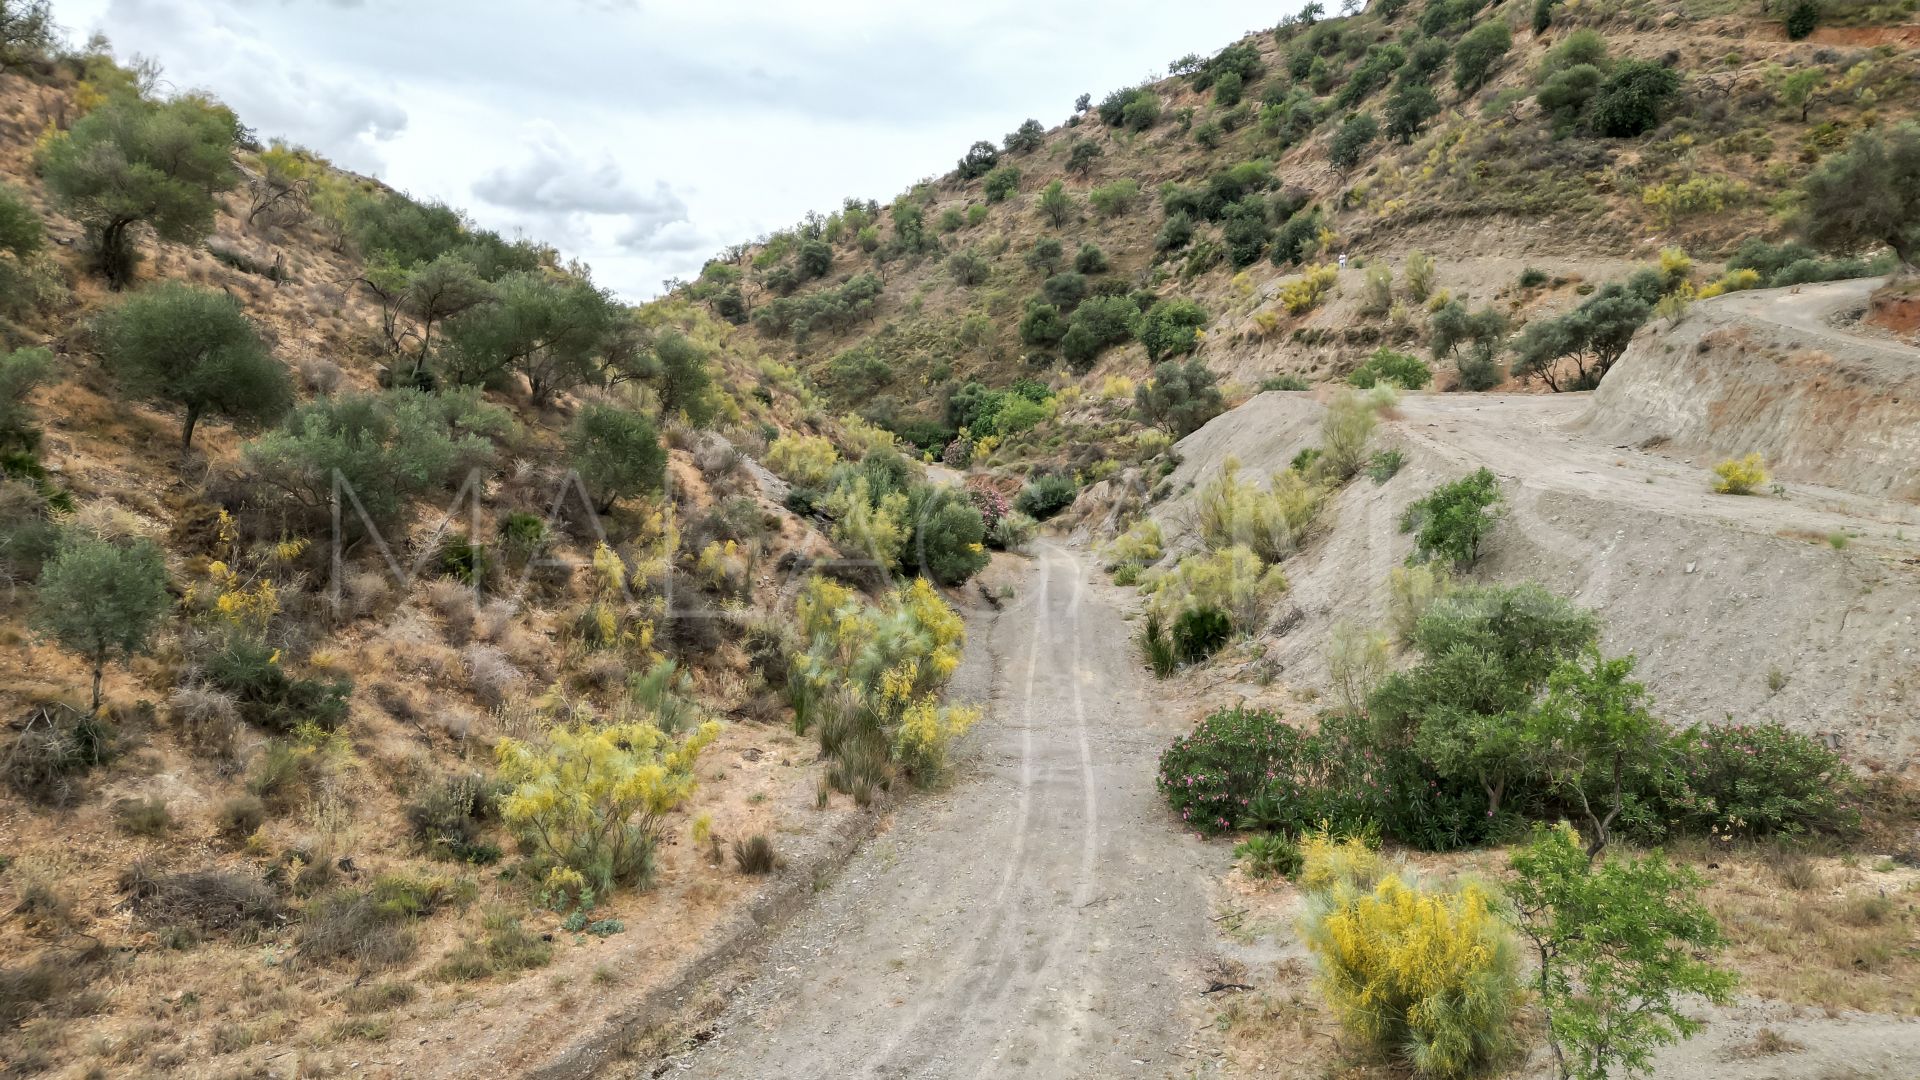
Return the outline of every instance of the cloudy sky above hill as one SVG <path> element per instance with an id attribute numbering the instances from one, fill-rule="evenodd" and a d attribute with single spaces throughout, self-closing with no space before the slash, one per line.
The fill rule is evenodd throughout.
<path id="1" fill-rule="evenodd" d="M 167 89 L 208 89 L 232 105 L 263 137 L 280 135 L 422 198 L 449 201 L 486 226 L 541 238 L 594 265 L 597 279 L 632 300 L 653 295 L 668 276 L 690 276 L 716 250 L 795 222 L 809 209 L 830 210 L 849 194 L 885 201 L 920 178 L 945 172 L 975 138 L 999 139 L 1029 115 L 1053 127 L 1082 91 L 1095 94 L 1165 72 L 1167 62 L 1187 52 L 1209 53 L 1291 10 L 1215 0 L 1056 0 L 1043 4 L 990 0 L 944 5 L 864 0 L 671 2 L 630 0 L 54 0 L 55 16 L 76 41 L 104 31 L 122 58 L 138 52 L 161 61 Z"/>

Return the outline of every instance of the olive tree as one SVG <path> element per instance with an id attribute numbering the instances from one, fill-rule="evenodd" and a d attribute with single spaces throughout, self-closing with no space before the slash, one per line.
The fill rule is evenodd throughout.
<path id="1" fill-rule="evenodd" d="M 92 670 L 92 711 L 100 710 L 103 672 L 109 662 L 145 652 L 157 627 L 171 606 L 163 554 L 151 541 L 139 539 L 118 543 L 85 535 L 65 544 L 41 572 L 34 623 L 58 644 L 86 659 Z"/>
<path id="2" fill-rule="evenodd" d="M 1829 158 L 1804 181 L 1805 202 L 1800 223 L 1802 233 L 1810 243 L 1829 249 L 1846 250 L 1877 244 L 1887 244 L 1905 268 L 1912 268 L 1920 258 L 1920 125 L 1906 122 L 1887 131 L 1863 130 L 1854 137 L 1844 153 Z"/>
<path id="3" fill-rule="evenodd" d="M 671 332 L 661 337 L 654 347 L 657 372 L 653 381 L 663 419 L 682 416 L 694 427 L 704 427 L 715 416 L 716 408 L 707 351 L 683 334 Z"/>
<path id="4" fill-rule="evenodd" d="M 1145 420 L 1179 438 L 1188 435 L 1224 410 L 1223 397 L 1217 385 L 1217 377 L 1198 357 L 1183 362 L 1171 359 L 1153 367 L 1151 378 L 1137 386 L 1135 396 L 1137 409 Z"/>
<path id="5" fill-rule="evenodd" d="M 240 126 L 233 112 L 209 99 L 191 95 L 160 104 L 122 94 L 82 117 L 69 131 L 51 139 L 40 149 L 36 163 L 47 187 L 59 207 L 83 226 L 93 262 L 114 290 L 130 283 L 136 259 L 135 230 L 144 224 L 163 240 L 186 243 L 201 240 L 211 229 L 217 207 L 215 196 L 234 187 L 240 179 L 232 158 Z"/>
<path id="6" fill-rule="evenodd" d="M 607 513 L 620 498 L 659 493 L 664 485 L 667 455 L 652 421 L 643 414 L 599 403 L 587 405 L 576 418 L 566 438 L 570 462 L 595 503 L 596 513 Z"/>
<path id="7" fill-rule="evenodd" d="M 142 289 L 97 318 L 94 329 L 103 359 L 130 397 L 173 403 L 185 409 L 181 432 L 182 452 L 190 449 L 198 421 L 205 414 L 221 415 L 239 423 L 272 422 L 285 413 L 293 401 L 292 385 L 285 367 L 274 359 L 235 299 L 228 295 L 169 281 Z"/>
<path id="8" fill-rule="evenodd" d="M 55 28 L 47 0 L 0 0 L 0 71 L 29 63 L 46 55 L 55 45 Z"/>
<path id="9" fill-rule="evenodd" d="M 449 376 L 462 384 L 483 385 L 514 371 L 526 377 L 534 405 L 545 405 L 556 395 L 591 379 L 613 331 L 618 308 L 609 295 L 585 279 L 528 271 L 508 274 L 494 284 L 495 301 L 472 309 L 447 322 L 444 355 Z"/>

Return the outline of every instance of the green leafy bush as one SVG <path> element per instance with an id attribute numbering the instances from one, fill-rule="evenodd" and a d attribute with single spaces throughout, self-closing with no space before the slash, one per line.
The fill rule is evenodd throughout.
<path id="1" fill-rule="evenodd" d="M 1304 866 L 1300 846 L 1284 833 L 1267 833 L 1253 836 L 1237 845 L 1234 850 L 1235 857 L 1240 860 L 1249 875 L 1255 878 L 1281 877 L 1286 878 L 1296 877 Z"/>
<path id="2" fill-rule="evenodd" d="M 652 420 L 643 414 L 596 402 L 581 409 L 566 437 L 569 462 L 596 499 L 598 512 L 607 513 L 619 499 L 655 494 L 663 490 L 668 453 L 661 444 Z"/>
<path id="3" fill-rule="evenodd" d="M 1488 469 L 1482 468 L 1469 476 L 1440 486 L 1427 496 L 1409 505 L 1400 522 L 1401 532 L 1415 532 L 1415 551 L 1409 562 L 1421 562 L 1444 557 L 1457 566 L 1468 566 L 1477 560 L 1483 540 L 1496 521 L 1492 511 L 1502 499 L 1497 479 Z"/>
<path id="4" fill-rule="evenodd" d="M 1135 388 L 1135 406 L 1143 419 L 1177 438 L 1190 434 L 1224 410 L 1224 400 L 1217 384 L 1217 376 L 1197 357 L 1185 361 L 1169 360 L 1156 364 L 1149 379 Z"/>
<path id="5" fill-rule="evenodd" d="M 1044 521 L 1072 504 L 1078 496 L 1078 486 L 1070 476 L 1050 472 L 1034 478 L 1020 490 L 1014 501 L 1015 510 L 1037 520 Z"/>
<path id="6" fill-rule="evenodd" d="M 1755 838 L 1816 834 L 1847 835 L 1860 827 L 1859 782 L 1839 755 L 1815 738 L 1772 723 L 1753 724 L 1697 725 L 1673 735 L 1669 767 L 1650 814 L 1682 833 Z"/>
<path id="7" fill-rule="evenodd" d="M 1216 608 L 1203 606 L 1194 606 L 1181 611 L 1173 620 L 1170 635 L 1176 657 L 1182 663 L 1197 663 L 1208 658 L 1225 646 L 1231 636 L 1232 624 L 1227 613 Z"/>
<path id="8" fill-rule="evenodd" d="M 1383 346 L 1372 354 L 1348 376 L 1348 384 L 1368 390 L 1383 382 L 1392 383 L 1404 389 L 1415 390 L 1425 387 L 1431 380 L 1431 370 L 1417 357 L 1410 354 L 1396 352 L 1389 347 Z"/>
<path id="9" fill-rule="evenodd" d="M 289 733 L 309 723 L 323 731 L 334 731 L 346 720 L 352 687 L 350 680 L 325 681 L 291 677 L 279 661 L 279 651 L 265 642 L 243 633 L 233 633 L 204 663 L 207 681 L 234 698 L 244 719 L 267 730 Z"/>
<path id="10" fill-rule="evenodd" d="M 984 548 L 987 530 L 983 515 L 963 494 L 950 487 L 921 485 L 909 491 L 908 506 L 909 535 L 903 558 L 908 569 L 917 571 L 943 585 L 960 585 L 985 568 L 990 558 Z"/>
<path id="11" fill-rule="evenodd" d="M 92 711 L 99 711 L 104 668 L 114 658 L 125 660 L 146 651 L 157 628 L 174 603 L 167 590 L 168 578 L 162 551 L 152 542 L 143 538 L 118 543 L 81 534 L 62 546 L 41 572 L 33 623 L 65 648 L 84 658 L 92 672 Z"/>
<path id="12" fill-rule="evenodd" d="M 431 491 L 446 489 L 494 459 L 494 439 L 508 432 L 511 422 L 507 413 L 469 393 L 432 394 L 416 390 L 393 390 L 378 394 L 339 395 L 300 406 L 282 424 L 243 448 L 256 480 L 267 490 L 281 495 L 288 510 L 318 528 L 329 527 L 336 490 L 352 500 L 343 503 L 342 527 L 352 539 L 367 525 L 384 530 L 398 520 L 407 502 Z"/>
<path id="13" fill-rule="evenodd" d="M 1217 835 L 1237 829 L 1248 801 L 1267 787 L 1269 775 L 1288 769 L 1299 758 L 1301 744 L 1306 737 L 1273 712 L 1237 707 L 1211 713 L 1189 734 L 1178 737 L 1160 757 L 1155 785 L 1184 822 L 1204 835 Z"/>

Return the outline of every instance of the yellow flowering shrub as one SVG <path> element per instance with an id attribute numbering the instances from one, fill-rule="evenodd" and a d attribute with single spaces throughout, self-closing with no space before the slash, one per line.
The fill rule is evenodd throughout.
<path id="1" fill-rule="evenodd" d="M 941 706 L 928 696 L 912 702 L 903 712 L 895 743 L 895 758 L 919 783 L 929 783 L 944 773 L 949 747 L 978 721 L 981 712 L 972 706 Z"/>
<path id="2" fill-rule="evenodd" d="M 910 532 L 907 522 L 909 499 L 905 492 L 892 492 L 882 497 L 877 504 L 871 499 L 869 481 L 862 475 L 849 485 L 840 488 L 827 500 L 826 511 L 835 518 L 830 534 L 836 546 L 849 557 L 864 558 L 889 567 L 898 564 Z"/>
<path id="3" fill-rule="evenodd" d="M 1304 530 L 1316 518 L 1326 495 L 1323 489 L 1306 481 L 1297 470 L 1289 469 L 1274 475 L 1267 490 L 1239 480 L 1240 462 L 1228 457 L 1213 480 L 1201 490 L 1197 503 L 1202 536 L 1211 549 L 1244 544 L 1267 561 L 1276 561 L 1293 553 Z"/>
<path id="4" fill-rule="evenodd" d="M 600 893 L 621 885 L 645 886 L 651 878 L 656 846 L 664 834 L 666 816 L 693 794 L 698 782 L 693 768 L 701 752 L 719 735 L 719 724 L 709 720 L 683 739 L 668 737 L 650 722 L 601 725 L 583 723 L 553 728 L 541 744 L 503 738 L 496 750 L 500 778 L 514 786 L 500 801 L 501 816 L 553 867 L 575 872 Z"/>
<path id="5" fill-rule="evenodd" d="M 1289 282 L 1280 289 L 1278 297 L 1290 315 L 1304 314 L 1318 306 L 1332 290 L 1338 279 L 1338 272 L 1334 267 L 1324 264 L 1314 264 L 1306 267 L 1299 278 Z"/>
<path id="6" fill-rule="evenodd" d="M 1236 627 L 1248 632 L 1259 627 L 1268 608 L 1277 601 L 1289 586 L 1279 566 L 1270 566 L 1248 546 L 1238 545 L 1215 551 L 1186 556 L 1169 572 L 1150 575 L 1141 585 L 1151 596 L 1149 611 L 1167 625 L 1188 608 L 1212 608 L 1226 613 Z"/>
<path id="7" fill-rule="evenodd" d="M 862 458 L 877 450 L 896 448 L 896 440 L 892 432 L 868 422 L 856 414 L 849 413 L 841 418 L 843 442 L 851 457 Z"/>
<path id="8" fill-rule="evenodd" d="M 1303 884 L 1309 894 L 1299 931 L 1318 964 L 1320 988 L 1343 1027 L 1421 1076 L 1451 1078 L 1482 1071 L 1512 1047 L 1514 1018 L 1523 999 L 1516 951 L 1496 898 L 1488 887 L 1472 880 L 1449 887 L 1429 885 L 1403 873 L 1381 873 L 1377 857 L 1356 840 L 1334 841 L 1322 836 L 1302 839 Z"/>
<path id="9" fill-rule="evenodd" d="M 917 780 L 930 781 L 944 763 L 947 747 L 973 723 L 978 714 L 938 706 L 938 695 L 959 665 L 966 635 L 963 621 L 924 578 L 894 590 L 881 604 L 870 604 L 846 586 L 816 576 L 806 582 L 796 602 L 796 619 L 805 648 L 789 665 L 788 695 L 796 711 L 796 726 L 803 731 L 817 722 L 823 751 L 836 760 L 843 791 L 855 778 L 844 774 L 847 763 L 859 763 L 862 781 L 875 782 L 890 761 L 899 761 Z"/>
<path id="10" fill-rule="evenodd" d="M 839 456 L 831 441 L 824 437 L 795 434 L 785 434 L 774 440 L 768 448 L 765 461 L 766 467 L 791 483 L 804 487 L 823 487 L 827 482 L 833 468 L 839 461 Z"/>
<path id="11" fill-rule="evenodd" d="M 1130 526 L 1128 530 L 1105 545 L 1103 553 L 1110 568 L 1127 565 L 1144 566 L 1157 562 L 1164 554 L 1163 530 L 1157 520 L 1143 517 Z"/>
<path id="12" fill-rule="evenodd" d="M 1712 488 L 1716 493 L 1742 495 L 1751 494 L 1754 490 L 1768 481 L 1768 474 L 1764 466 L 1764 460 L 1759 453 L 1751 453 L 1740 459 L 1729 459 L 1714 465 L 1713 472 L 1716 478 Z"/>

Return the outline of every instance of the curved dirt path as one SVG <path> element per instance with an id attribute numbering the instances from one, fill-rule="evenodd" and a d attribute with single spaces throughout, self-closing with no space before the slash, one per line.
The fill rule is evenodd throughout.
<path id="1" fill-rule="evenodd" d="M 776 935 L 756 977 L 731 1001 L 701 1044 L 635 1074 L 696 1077 L 877 1078 L 1032 1076 L 1162 1077 L 1191 1075 L 1207 1056 L 1193 1047 L 1211 934 L 1208 891 L 1230 857 L 1176 828 L 1152 787 L 1157 754 L 1184 724 L 1178 712 L 1157 706 L 1152 682 L 1138 662 L 1117 601 L 1125 592 L 1092 580 L 1092 567 L 1069 548 L 1044 543 L 1003 611 L 974 620 L 957 696 L 985 693 L 987 710 L 948 792 L 906 803 L 893 827 L 856 856 L 807 913 Z"/>

